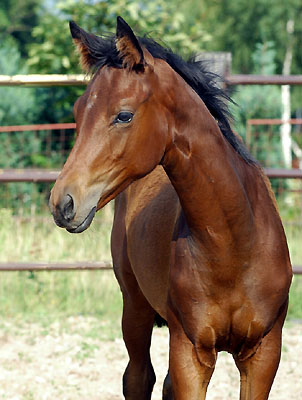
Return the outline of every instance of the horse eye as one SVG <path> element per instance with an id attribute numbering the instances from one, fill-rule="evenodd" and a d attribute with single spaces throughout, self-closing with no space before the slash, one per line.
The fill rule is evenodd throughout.
<path id="1" fill-rule="evenodd" d="M 133 117 L 133 113 L 131 112 L 125 111 L 121 111 L 117 116 L 114 122 L 117 123 L 128 123 L 132 121 Z"/>

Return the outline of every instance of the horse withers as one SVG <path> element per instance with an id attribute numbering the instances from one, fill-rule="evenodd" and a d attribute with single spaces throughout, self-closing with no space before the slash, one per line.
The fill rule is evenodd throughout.
<path id="1" fill-rule="evenodd" d="M 286 314 L 292 272 L 285 235 L 269 183 L 261 169 L 230 128 L 224 93 L 216 84 L 214 75 L 206 71 L 200 62 L 186 61 L 149 38 L 138 38 L 122 18 L 118 17 L 116 36 L 99 37 L 88 33 L 71 21 L 70 27 L 73 39 L 80 53 L 83 68 L 94 75 L 85 92 L 75 103 L 74 112 L 77 125 L 77 137 L 73 148 L 51 192 L 50 207 L 56 223 L 70 232 L 79 233 L 88 228 L 96 211 L 115 198 L 115 214 L 112 235 L 112 254 L 115 273 L 123 294 L 123 336 L 129 355 L 129 362 L 124 375 L 123 392 L 126 400 L 150 400 L 155 378 L 149 351 L 154 320 L 157 314 L 167 321 L 170 337 L 169 370 L 163 389 L 163 400 L 205 400 L 207 387 L 214 369 L 218 351 L 227 351 L 232 354 L 241 376 L 240 400 L 267 400 L 279 363 L 282 328 Z"/>

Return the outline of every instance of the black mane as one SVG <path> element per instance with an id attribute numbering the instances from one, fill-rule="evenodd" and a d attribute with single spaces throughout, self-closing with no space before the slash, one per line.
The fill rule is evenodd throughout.
<path id="1" fill-rule="evenodd" d="M 225 91 L 217 86 L 217 79 L 223 80 L 219 76 L 208 71 L 202 61 L 196 61 L 193 57 L 186 61 L 176 54 L 170 49 L 162 46 L 149 37 L 138 37 L 140 44 L 148 50 L 154 58 L 159 58 L 166 62 L 190 85 L 203 101 L 211 114 L 217 120 L 222 133 L 235 150 L 247 163 L 252 164 L 256 163 L 255 159 L 251 156 L 240 139 L 234 134 L 230 126 L 230 121 L 232 117 L 227 106 L 227 102 L 231 100 Z M 122 61 L 116 48 L 115 41 L 115 35 L 109 35 L 100 37 L 85 33 L 85 36 L 81 35 L 83 40 L 88 48 L 93 61 L 92 72 L 95 72 L 104 66 L 119 68 L 123 67 Z"/>

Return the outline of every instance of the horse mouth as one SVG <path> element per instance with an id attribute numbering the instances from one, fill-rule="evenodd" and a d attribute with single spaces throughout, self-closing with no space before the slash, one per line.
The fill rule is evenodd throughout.
<path id="1" fill-rule="evenodd" d="M 98 202 L 97 207 L 97 211 L 101 209 L 112 200 L 116 198 L 116 196 L 126 189 L 131 183 L 133 181 L 129 179 L 127 179 L 117 187 L 112 189 L 113 190 L 109 191 L 102 196 L 101 197 Z"/>
<path id="2" fill-rule="evenodd" d="M 88 215 L 80 225 L 79 225 L 75 228 L 66 228 L 67 231 L 71 233 L 80 233 L 87 229 L 90 225 L 95 215 L 96 211 L 96 206 L 92 208 Z"/>

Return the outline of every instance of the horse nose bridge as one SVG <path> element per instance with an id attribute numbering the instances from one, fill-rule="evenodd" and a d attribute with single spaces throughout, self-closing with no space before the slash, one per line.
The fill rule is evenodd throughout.
<path id="1" fill-rule="evenodd" d="M 64 185 L 60 179 L 60 177 L 59 177 L 52 189 L 51 192 L 49 203 L 52 210 L 59 208 L 63 198 L 65 197 L 66 193 L 66 189 Z"/>
<path id="2" fill-rule="evenodd" d="M 53 207 L 58 207 L 61 203 L 66 195 L 69 194 L 72 198 L 76 198 L 78 194 L 77 186 L 79 186 L 78 180 L 74 172 L 70 168 L 66 168 L 67 164 L 66 164 L 57 179 L 51 191 L 50 202 Z"/>
<path id="3" fill-rule="evenodd" d="M 75 213 L 75 200 L 74 191 L 70 185 L 66 184 L 67 183 L 64 178 L 60 180 L 60 175 L 51 191 L 49 202 L 49 206 L 51 211 L 53 215 L 59 214 L 63 216 L 67 215 L 69 220 L 70 216 Z"/>
<path id="4" fill-rule="evenodd" d="M 55 184 L 51 191 L 49 201 L 49 206 L 52 213 L 53 215 L 58 206 L 60 203 L 61 196 L 60 192 Z"/>

